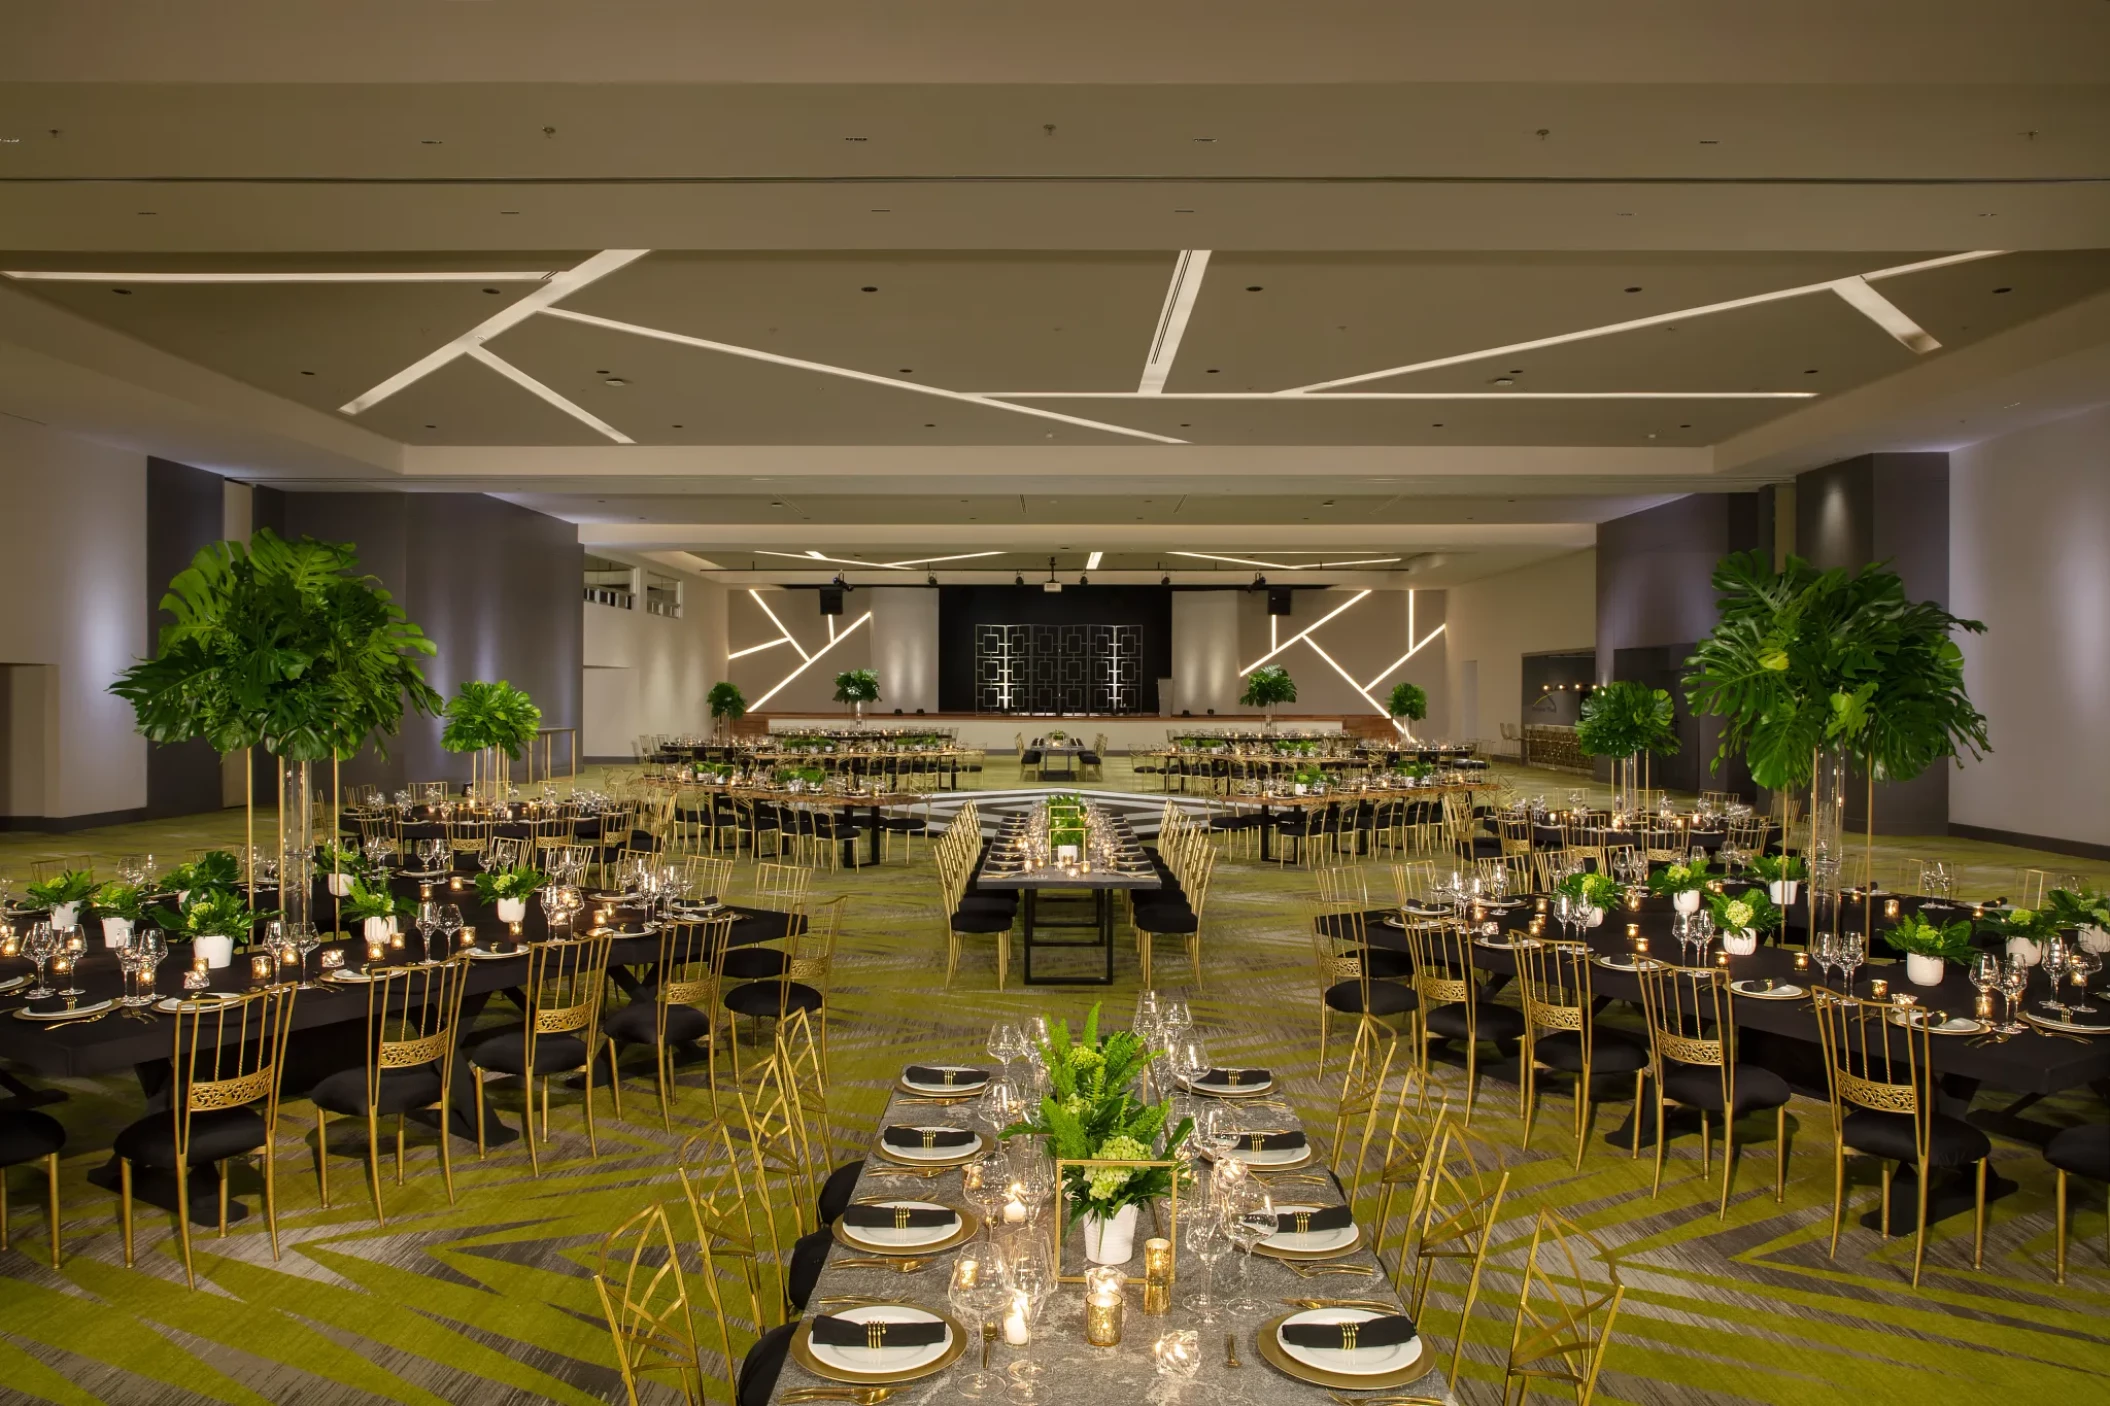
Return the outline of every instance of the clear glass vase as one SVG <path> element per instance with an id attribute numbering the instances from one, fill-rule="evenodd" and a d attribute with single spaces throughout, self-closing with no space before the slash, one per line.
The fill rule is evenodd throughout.
<path id="1" fill-rule="evenodd" d="M 1848 773 L 1847 756 L 1842 748 L 1819 749 L 1813 769 L 1809 831 L 1806 859 L 1809 872 L 1811 934 L 1840 931 L 1841 899 L 1846 867 L 1843 823 Z"/>
<path id="2" fill-rule="evenodd" d="M 312 764 L 304 760 L 293 761 L 279 758 L 278 865 L 280 888 L 278 905 L 289 932 L 300 931 L 299 925 L 313 920 L 311 909 L 314 854 Z"/>

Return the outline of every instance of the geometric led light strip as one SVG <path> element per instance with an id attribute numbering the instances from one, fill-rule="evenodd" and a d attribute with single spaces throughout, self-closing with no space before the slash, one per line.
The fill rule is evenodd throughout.
<path id="1" fill-rule="evenodd" d="M 938 563 L 1005 555 L 1002 551 L 993 550 L 932 557 L 920 557 L 897 562 L 870 561 L 836 558 L 811 549 L 801 553 L 767 550 L 757 550 L 754 555 L 767 555 L 801 561 L 812 561 L 865 568 L 888 569 L 906 571 Z"/>
<path id="2" fill-rule="evenodd" d="M 1211 250 L 1184 250 L 1179 253 L 1137 392 L 1146 395 L 1161 394 L 1168 378 L 1201 288 Z"/>
<path id="3" fill-rule="evenodd" d="M 1232 556 L 1180 550 L 1174 550 L 1167 554 L 1195 559 L 1210 560 L 1274 570 L 1301 570 L 1317 568 L 1339 568 L 1353 566 L 1397 563 L 1404 559 L 1396 556 L 1388 557 L 1297 563 L 1285 563 Z"/>
<path id="4" fill-rule="evenodd" d="M 775 685 L 749 705 L 750 709 L 759 710 L 772 697 L 871 619 L 873 613 L 868 610 L 831 639 L 828 643 L 808 656 L 794 669 Z M 803 654 L 804 648 L 786 630 L 785 637 Z M 771 618 L 776 619 L 772 611 Z"/>
<path id="5" fill-rule="evenodd" d="M 1447 625 L 1440 624 L 1423 637 L 1415 638 L 1415 591 L 1408 590 L 1408 651 L 1365 683 L 1358 681 L 1313 638 L 1316 631 L 1360 602 L 1372 592 L 1364 590 L 1288 640 L 1277 642 L 1269 652 L 1240 671 L 1241 676 L 1247 675 L 1285 650 L 1301 642 L 1309 647 L 1364 699 L 1378 716 L 1388 719 L 1403 736 L 1409 732 L 1371 692 L 1444 632 Z M 1270 616 L 1271 630 L 1275 618 Z"/>
<path id="6" fill-rule="evenodd" d="M 553 276 L 550 270 L 462 271 L 283 271 L 261 272 L 186 271 L 137 271 L 105 272 L 70 270 L 0 270 L 0 277 L 23 281 L 85 282 L 149 285 L 205 284 L 228 285 L 232 284 L 471 283 L 540 282 Z"/>

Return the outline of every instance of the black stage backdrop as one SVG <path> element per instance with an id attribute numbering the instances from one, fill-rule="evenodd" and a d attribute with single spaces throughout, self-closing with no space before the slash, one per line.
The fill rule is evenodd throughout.
<path id="1" fill-rule="evenodd" d="M 940 586 L 939 619 L 939 707 L 942 712 L 975 712 L 975 629 L 977 625 L 1061 624 L 1138 626 L 1141 630 L 1140 713 L 1157 713 L 1157 681 L 1171 673 L 1171 589 L 1152 586 L 1067 586 L 1059 593 L 1045 592 L 1037 581 L 1024 586 Z"/>

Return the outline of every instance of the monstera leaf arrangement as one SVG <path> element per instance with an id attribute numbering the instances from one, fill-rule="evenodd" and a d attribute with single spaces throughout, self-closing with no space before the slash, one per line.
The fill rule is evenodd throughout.
<path id="1" fill-rule="evenodd" d="M 1408 682 L 1400 682 L 1393 688 L 1387 702 L 1387 712 L 1394 720 L 1405 719 L 1410 723 L 1421 721 L 1427 718 L 1428 702 L 1426 691 L 1418 685 Z M 1411 727 L 1397 724 L 1404 739 L 1413 740 Z"/>
<path id="2" fill-rule="evenodd" d="M 1617 681 L 1597 686 L 1581 701 L 1575 734 L 1578 747 L 1586 756 L 1626 758 L 1645 753 L 1657 755 L 1673 754 L 1680 748 L 1675 729 L 1675 702 L 1667 691 L 1631 681 Z"/>
<path id="3" fill-rule="evenodd" d="M 1241 706 L 1265 708 L 1267 716 L 1267 725 L 1273 727 L 1275 707 L 1282 703 L 1294 703 L 1297 699 L 1297 686 L 1285 667 L 1277 665 L 1264 665 L 1255 669 L 1248 675 L 1246 686 L 1239 700 Z"/>
<path id="4" fill-rule="evenodd" d="M 737 685 L 729 681 L 720 681 L 709 690 L 706 701 L 710 715 L 719 725 L 720 731 L 724 730 L 744 716 L 748 706 L 744 695 Z"/>
<path id="5" fill-rule="evenodd" d="M 527 693 L 502 680 L 496 682 L 466 681 L 444 708 L 445 723 L 440 745 L 450 752 L 465 753 L 496 750 L 517 761 L 539 730 L 542 714 Z"/>

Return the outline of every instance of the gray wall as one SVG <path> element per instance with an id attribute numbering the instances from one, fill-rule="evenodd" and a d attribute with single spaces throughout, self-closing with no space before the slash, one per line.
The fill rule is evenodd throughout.
<path id="1" fill-rule="evenodd" d="M 257 490 L 256 526 L 355 544 L 362 569 L 378 578 L 436 645 L 438 653 L 423 664 L 428 682 L 447 696 L 463 681 L 505 679 L 528 692 L 542 710 L 544 727 L 577 727 L 580 717 L 583 624 L 580 610 L 583 555 L 572 524 L 479 494 L 293 493 Z M 467 780 L 469 761 L 439 748 L 440 720 L 410 715 L 382 758 L 371 748 L 343 766 L 344 784 L 374 783 L 392 789 L 413 780 Z"/>
<path id="2" fill-rule="evenodd" d="M 1949 604 L 1949 468 L 1947 455 L 1939 453 L 1867 454 L 1805 473 L 1796 478 L 1796 553 L 1821 569 L 1853 569 L 1889 560 L 1911 598 Z M 1875 790 L 1875 831 L 1882 834 L 1939 835 L 1947 833 L 1950 777 L 1955 764 L 1944 761 L 1910 782 L 1879 784 Z M 1845 823 L 1849 831 L 1866 827 L 1869 792 L 1865 775 L 1857 773 L 1849 783 Z"/>
<path id="3" fill-rule="evenodd" d="M 159 604 L 174 576 L 187 567 L 200 550 L 223 539 L 224 485 L 220 475 L 149 456 L 146 469 L 146 607 L 149 651 L 158 649 L 159 632 L 168 621 Z M 174 745 L 148 744 L 146 813 L 149 818 L 204 812 L 222 807 L 221 760 L 206 740 L 197 739 Z"/>

